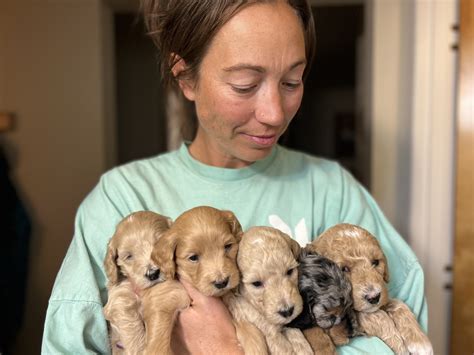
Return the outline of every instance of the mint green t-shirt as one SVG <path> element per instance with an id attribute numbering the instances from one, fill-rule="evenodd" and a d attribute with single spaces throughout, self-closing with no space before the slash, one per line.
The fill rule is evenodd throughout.
<path id="1" fill-rule="evenodd" d="M 76 216 L 74 236 L 57 277 L 48 306 L 43 337 L 42 354 L 67 354 L 110 353 L 106 323 L 101 309 L 107 300 L 106 281 L 103 265 L 107 244 L 120 220 L 133 211 L 151 210 L 174 219 L 186 210 L 199 205 L 206 205 L 233 211 L 245 230 L 256 225 L 272 226 L 283 230 L 304 245 L 329 227 L 342 222 L 357 224 L 371 232 L 378 238 L 387 257 L 390 271 L 389 290 L 391 297 L 400 299 L 408 304 L 426 331 L 427 309 L 424 297 L 424 284 L 423 273 L 414 253 L 389 223 L 372 198 L 354 178 L 336 163 L 277 146 L 267 158 L 242 169 L 230 169 L 207 166 L 190 157 L 187 146 L 183 144 L 178 150 L 154 157 L 137 161 L 115 168 L 102 176 L 98 184 L 82 203 Z M 378 338 L 357 337 L 348 345 L 337 349 L 340 354 L 391 354 L 390 349 Z"/>

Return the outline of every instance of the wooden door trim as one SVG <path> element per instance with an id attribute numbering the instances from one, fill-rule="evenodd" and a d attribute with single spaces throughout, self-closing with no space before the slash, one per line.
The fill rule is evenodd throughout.
<path id="1" fill-rule="evenodd" d="M 474 2 L 470 0 L 460 0 L 460 31 L 459 54 L 459 85 L 458 96 L 457 135 L 456 184 L 455 235 L 453 266 L 453 298 L 452 307 L 451 354 L 465 354 L 474 352 L 474 300 L 472 296 L 474 292 L 474 279 L 472 275 L 472 268 L 474 264 L 474 210 L 473 206 L 474 194 Z"/>

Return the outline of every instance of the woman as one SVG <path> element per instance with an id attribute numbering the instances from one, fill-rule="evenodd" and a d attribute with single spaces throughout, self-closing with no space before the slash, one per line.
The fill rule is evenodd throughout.
<path id="1" fill-rule="evenodd" d="M 120 218 L 136 210 L 151 210 L 175 218 L 184 211 L 198 205 L 208 205 L 234 211 L 244 229 L 254 225 L 272 225 L 292 234 L 300 243 L 304 243 L 336 223 L 347 222 L 362 226 L 378 237 L 389 261 L 392 277 L 389 287 L 392 296 L 406 302 L 426 328 L 426 309 L 423 294 L 423 274 L 415 255 L 387 221 L 369 194 L 344 170 L 336 163 L 289 150 L 277 145 L 278 138 L 283 134 L 299 108 L 303 93 L 303 81 L 314 50 L 314 27 L 310 9 L 305 0 L 256 1 L 206 0 L 155 1 L 143 2 L 146 22 L 151 36 L 160 50 L 164 78 L 194 104 L 197 118 L 197 129 L 191 143 L 184 143 L 179 150 L 156 157 L 131 163 L 108 172 L 81 205 L 77 214 L 75 235 L 57 278 L 47 313 L 42 349 L 44 353 L 108 352 L 107 330 L 101 307 L 106 302 L 105 276 L 102 264 L 107 242 Z M 194 353 L 240 353 L 228 313 L 218 300 L 206 298 L 187 286 L 194 305 L 179 315 L 175 338 Z M 341 349 L 341 353 L 388 353 L 392 352 L 379 340 L 360 337 Z"/>

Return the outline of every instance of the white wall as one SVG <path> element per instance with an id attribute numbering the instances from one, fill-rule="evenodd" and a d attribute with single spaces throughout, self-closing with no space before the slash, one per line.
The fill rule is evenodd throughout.
<path id="1" fill-rule="evenodd" d="M 404 96 L 400 95 L 401 87 L 412 81 L 404 66 L 404 58 L 410 58 L 411 53 L 403 53 L 402 4 L 398 1 L 374 1 L 372 9 L 373 30 L 372 37 L 372 105 L 370 115 L 372 119 L 372 161 L 371 191 L 386 214 L 402 235 L 407 236 L 407 223 L 408 211 L 406 201 L 399 201 L 400 197 L 406 195 L 409 185 L 400 186 L 399 181 L 409 174 L 409 156 L 404 156 L 405 160 L 400 159 L 403 147 L 400 143 L 404 140 L 409 142 L 410 122 L 402 114 L 407 103 Z"/>
<path id="2" fill-rule="evenodd" d="M 94 185 L 108 164 L 106 157 L 106 145 L 113 149 L 106 138 L 104 117 L 110 113 L 111 106 L 106 107 L 102 40 L 104 35 L 102 30 L 103 16 L 107 17 L 99 0 L 40 1 L 30 0 L 1 0 L 0 5 L 0 108 L 16 112 L 18 119 L 18 128 L 13 132 L 7 134 L 4 140 L 15 154 L 13 171 L 16 183 L 25 199 L 34 224 L 31 245 L 26 315 L 23 331 L 18 346 L 18 354 L 34 354 L 39 352 L 45 310 L 54 279 L 72 236 L 74 215 L 79 203 Z"/>

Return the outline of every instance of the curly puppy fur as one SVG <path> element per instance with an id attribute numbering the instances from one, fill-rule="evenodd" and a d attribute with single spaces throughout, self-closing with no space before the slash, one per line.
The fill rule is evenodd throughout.
<path id="1" fill-rule="evenodd" d="M 316 354 L 335 354 L 335 345 L 342 345 L 347 343 L 348 337 L 352 337 L 358 329 L 356 317 L 352 307 L 351 288 L 350 282 L 336 263 L 314 252 L 302 250 L 299 259 L 299 289 L 303 299 L 303 312 L 288 325 L 302 330 Z"/>
<path id="2" fill-rule="evenodd" d="M 367 335 L 380 337 L 396 354 L 432 354 L 433 352 L 430 341 L 421 329 L 415 317 L 407 305 L 398 300 L 390 299 L 388 293 L 386 285 L 389 279 L 387 260 L 376 238 L 363 228 L 349 224 L 339 224 L 330 228 L 322 234 L 313 242 L 307 246 L 308 250 L 313 250 L 336 262 L 347 275 L 352 285 L 352 296 L 357 317 L 363 331 Z"/>
<path id="3" fill-rule="evenodd" d="M 133 354 L 142 350 L 145 338 L 145 330 L 142 317 L 141 295 L 144 290 L 164 280 L 158 264 L 152 261 L 151 256 L 155 243 L 171 224 L 171 219 L 149 211 L 140 211 L 131 214 L 123 219 L 117 226 L 116 230 L 108 244 L 104 265 L 108 281 L 107 285 L 108 291 L 108 300 L 104 308 L 104 314 L 110 325 L 111 348 L 114 354 L 124 353 Z"/>
<path id="4" fill-rule="evenodd" d="M 224 211 L 206 206 L 200 206 L 187 211 L 180 215 L 169 229 L 159 240 L 156 245 L 151 259 L 161 267 L 168 281 L 147 290 L 143 295 L 144 313 L 144 318 L 147 331 L 145 353 L 152 354 L 172 354 L 171 341 L 172 332 L 178 312 L 191 304 L 188 294 L 181 284 L 177 281 L 173 280 L 176 276 L 187 281 L 203 294 L 210 296 L 221 297 L 238 285 L 240 277 L 236 262 L 238 246 L 242 233 L 242 229 L 235 215 L 230 211 Z"/>
<path id="5" fill-rule="evenodd" d="M 238 290 L 225 296 L 224 300 L 234 318 L 236 324 L 237 336 L 246 354 L 263 354 L 268 352 L 272 354 L 314 354 L 300 329 L 284 327 L 302 312 L 303 304 L 298 288 L 298 264 L 296 258 L 301 250 L 298 243 L 285 234 L 276 229 L 269 227 L 254 227 L 245 232 L 240 243 L 237 261 L 242 277 Z"/>

